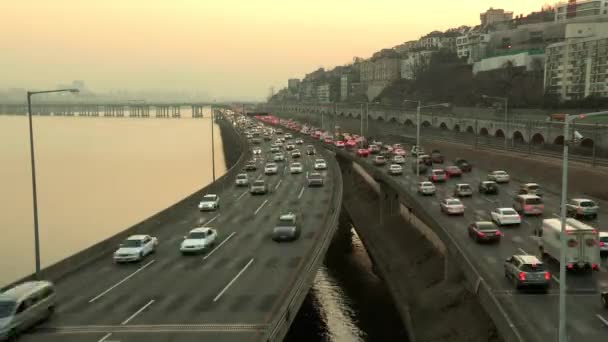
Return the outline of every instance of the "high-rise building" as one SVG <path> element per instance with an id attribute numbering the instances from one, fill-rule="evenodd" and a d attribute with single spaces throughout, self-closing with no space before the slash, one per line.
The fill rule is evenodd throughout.
<path id="1" fill-rule="evenodd" d="M 328 83 L 317 86 L 316 90 L 317 96 L 317 101 L 320 103 L 329 103 L 330 101 L 330 86 Z"/>
<path id="2" fill-rule="evenodd" d="M 481 26 L 484 27 L 500 22 L 509 21 L 513 19 L 513 12 L 505 12 L 504 9 L 493 9 L 492 7 L 485 12 L 480 14 Z"/>
<path id="3" fill-rule="evenodd" d="M 579 18 L 598 17 L 603 16 L 608 17 L 608 1 L 604 0 L 570 0 L 557 3 L 555 10 L 555 22 L 570 20 L 574 20 Z"/>
<path id="4" fill-rule="evenodd" d="M 294 78 L 288 80 L 288 88 L 290 92 L 294 93 L 298 92 L 300 83 L 300 79 Z"/>

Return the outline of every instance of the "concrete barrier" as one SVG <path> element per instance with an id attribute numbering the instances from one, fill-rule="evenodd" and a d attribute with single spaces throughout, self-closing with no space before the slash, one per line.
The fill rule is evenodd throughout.
<path id="1" fill-rule="evenodd" d="M 199 201 L 204 193 L 221 191 L 227 184 L 232 184 L 237 173 L 241 171 L 245 163 L 251 156 L 247 140 L 235 130 L 229 122 L 221 119 L 217 121 L 221 129 L 221 134 L 226 155 L 238 153 L 239 157 L 235 161 L 234 157 L 226 158 L 226 161 L 233 160 L 232 164 L 225 173 L 214 182 L 195 192 L 184 199 L 138 223 L 114 235 L 41 270 L 39 278 L 53 281 L 57 281 L 98 259 L 110 255 L 125 238 L 134 234 L 152 234 L 165 224 L 179 220 L 179 218 L 196 209 Z M 3 287 L 2 291 L 24 281 L 36 279 L 34 273 Z"/>

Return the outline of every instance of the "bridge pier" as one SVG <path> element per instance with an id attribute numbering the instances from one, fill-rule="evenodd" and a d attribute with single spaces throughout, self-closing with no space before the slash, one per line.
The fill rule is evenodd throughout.
<path id="1" fill-rule="evenodd" d="M 192 117 L 195 118 L 203 118 L 203 106 L 199 105 L 192 105 Z"/>
<path id="2" fill-rule="evenodd" d="M 181 117 L 180 108 L 182 107 L 178 106 L 171 106 L 172 113 L 172 117 L 175 118 L 179 118 Z"/>
<path id="3" fill-rule="evenodd" d="M 382 182 L 378 182 L 380 185 L 380 193 L 379 197 L 380 203 L 380 212 L 379 219 L 381 224 L 393 217 L 400 215 L 400 205 L 399 196 L 397 192 L 391 187 Z"/>

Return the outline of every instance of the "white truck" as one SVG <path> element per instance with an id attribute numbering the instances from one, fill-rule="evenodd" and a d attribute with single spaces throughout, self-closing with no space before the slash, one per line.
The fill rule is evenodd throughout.
<path id="1" fill-rule="evenodd" d="M 567 218 L 566 224 L 567 247 L 566 252 L 566 266 L 568 270 L 579 269 L 590 269 L 598 271 L 600 262 L 599 235 L 596 229 L 573 218 Z M 542 234 L 539 240 L 539 249 L 543 257 L 549 256 L 559 262 L 560 258 L 561 240 L 560 241 L 561 227 L 561 221 L 554 218 L 552 219 L 544 219 L 542 222 Z"/>

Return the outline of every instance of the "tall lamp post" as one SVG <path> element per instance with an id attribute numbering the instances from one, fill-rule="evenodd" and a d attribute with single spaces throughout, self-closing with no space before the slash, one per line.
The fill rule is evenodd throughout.
<path id="1" fill-rule="evenodd" d="M 574 143 L 582 137 L 576 131 L 570 139 L 570 123 L 577 119 L 581 120 L 588 117 L 601 116 L 608 116 L 608 111 L 601 112 L 597 112 L 575 115 L 570 115 L 566 114 L 564 120 L 564 129 L 563 134 L 564 138 L 563 149 L 562 172 L 562 181 L 560 215 L 561 226 L 560 239 L 561 244 L 560 249 L 560 269 L 559 310 L 559 342 L 567 342 L 566 311 L 566 253 L 562 252 L 567 249 L 566 220 L 566 204 L 568 185 L 568 160 L 569 144 Z"/>
<path id="2" fill-rule="evenodd" d="M 482 95 L 482 98 L 487 99 L 492 99 L 504 101 L 504 122 L 505 126 L 504 143 L 504 147 L 506 151 L 508 148 L 508 136 L 509 132 L 508 119 L 508 97 L 498 97 L 494 96 Z"/>
<path id="3" fill-rule="evenodd" d="M 39 280 L 40 266 L 41 265 L 40 258 L 39 226 L 38 219 L 37 190 L 36 180 L 35 161 L 34 141 L 33 132 L 31 101 L 31 97 L 37 94 L 65 92 L 77 93 L 80 91 L 75 88 L 69 88 L 67 89 L 61 89 L 41 91 L 27 91 L 27 98 L 28 113 L 29 129 L 30 151 L 31 164 L 32 180 L 33 213 L 34 226 L 35 260 L 35 278 Z"/>
<path id="4" fill-rule="evenodd" d="M 412 100 L 407 100 L 407 99 L 403 101 L 404 103 L 409 102 L 417 104 L 416 123 L 416 152 L 417 150 L 416 157 L 416 175 L 418 180 L 420 172 L 419 167 L 419 159 L 418 161 L 420 146 L 420 119 L 421 109 L 425 108 L 438 107 L 449 107 L 450 103 L 442 103 L 422 106 L 420 100 L 416 101 Z"/>

